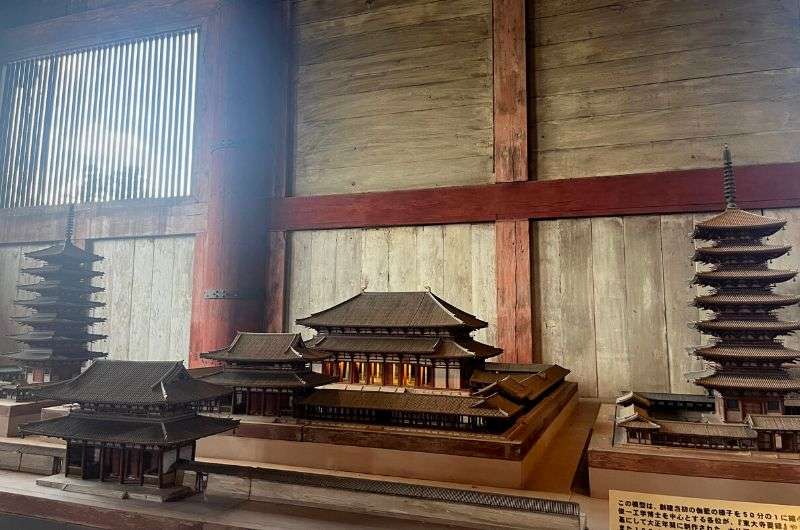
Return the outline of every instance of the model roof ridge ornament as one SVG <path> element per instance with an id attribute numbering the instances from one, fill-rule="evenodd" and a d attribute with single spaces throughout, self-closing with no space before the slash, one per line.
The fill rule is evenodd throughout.
<path id="1" fill-rule="evenodd" d="M 732 156 L 728 144 L 724 144 L 723 155 L 724 162 L 723 177 L 724 195 L 727 209 L 733 209 L 737 208 L 736 201 L 736 186 L 735 177 L 733 169 Z"/>

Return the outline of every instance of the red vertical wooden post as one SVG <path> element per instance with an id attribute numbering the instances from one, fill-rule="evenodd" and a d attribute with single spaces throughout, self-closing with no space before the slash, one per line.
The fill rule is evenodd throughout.
<path id="1" fill-rule="evenodd" d="M 200 353 L 226 346 L 238 330 L 255 331 L 263 330 L 266 252 L 266 202 L 280 157 L 275 146 L 284 140 L 284 131 L 276 125 L 275 117 L 286 104 L 281 98 L 284 79 L 281 66 L 286 60 L 280 37 L 286 31 L 281 3 L 248 1 L 244 2 L 221 2 L 218 11 L 208 25 L 205 43 L 200 55 L 198 106 L 197 197 L 207 205 L 205 232 L 197 234 L 195 246 L 190 355 L 189 366 L 201 366 L 208 363 L 198 358 Z M 207 297 L 213 291 L 217 293 L 216 297 Z"/>
<path id="2" fill-rule="evenodd" d="M 526 59 L 525 0 L 493 0 L 494 146 L 495 182 L 523 181 L 529 179 Z M 533 358 L 530 244 L 530 221 L 525 220 L 504 220 L 496 222 L 496 260 L 498 345 L 504 349 L 503 360 L 507 362 L 531 362 Z"/>

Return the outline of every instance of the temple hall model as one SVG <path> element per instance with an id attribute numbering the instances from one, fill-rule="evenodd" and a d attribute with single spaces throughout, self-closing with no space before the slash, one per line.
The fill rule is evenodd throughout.
<path id="1" fill-rule="evenodd" d="M 196 440 L 235 428 L 239 421 L 226 418 L 216 418 L 198 415 L 197 408 L 203 402 L 215 399 L 229 392 L 225 388 L 192 378 L 180 362 L 142 361 L 113 361 L 99 360 L 73 379 L 37 388 L 32 392 L 38 398 L 78 404 L 66 416 L 25 424 L 20 429 L 22 434 L 63 438 L 67 443 L 64 473 L 68 477 L 168 488 L 177 486 L 175 464 L 177 460 L 194 460 Z"/>
<path id="2" fill-rule="evenodd" d="M 24 254 L 29 258 L 42 262 L 41 266 L 21 269 L 23 273 L 36 277 L 37 281 L 19 285 L 19 290 L 35 294 L 32 299 L 16 299 L 17 306 L 32 310 L 31 314 L 14 319 L 20 324 L 29 327 L 29 331 L 9 337 L 23 344 L 21 351 L 6 354 L 6 358 L 20 366 L 24 373 L 21 385 L 10 381 L 2 387 L 3 396 L 26 400 L 28 385 L 62 381 L 78 375 L 85 361 L 107 355 L 89 350 L 88 344 L 106 337 L 89 332 L 89 327 L 104 320 L 90 316 L 90 311 L 105 304 L 89 300 L 92 293 L 101 292 L 104 288 L 91 285 L 92 278 L 102 276 L 101 272 L 92 270 L 92 263 L 104 259 L 76 246 L 72 241 L 74 222 L 74 209 L 70 207 L 64 240 L 46 248 Z"/>
<path id="3" fill-rule="evenodd" d="M 222 362 L 223 366 L 204 378 L 205 381 L 232 388 L 229 399 L 219 399 L 219 410 L 230 412 L 234 414 L 278 416 L 295 414 L 299 400 L 307 396 L 314 387 L 334 382 L 335 378 L 312 371 L 312 363 L 328 357 L 327 353 L 308 350 L 299 334 L 287 333 L 238 333 L 231 345 L 223 349 L 203 354 L 203 358 Z"/>
<path id="4" fill-rule="evenodd" d="M 693 260 L 711 266 L 709 270 L 696 273 L 694 284 L 712 288 L 712 293 L 697 297 L 694 303 L 698 308 L 713 311 L 713 318 L 696 323 L 696 329 L 715 338 L 711 345 L 695 349 L 694 354 L 703 359 L 710 370 L 694 378 L 694 382 L 707 390 L 708 396 L 684 396 L 664 394 L 630 394 L 617 401 L 625 407 L 618 416 L 618 425 L 625 429 L 628 443 L 638 443 L 736 449 L 800 452 L 800 416 L 786 414 L 786 395 L 800 390 L 799 351 L 785 347 L 780 337 L 800 330 L 800 322 L 782 320 L 777 310 L 800 303 L 800 296 L 773 293 L 773 286 L 796 277 L 797 271 L 771 269 L 768 262 L 789 252 L 791 246 L 766 244 L 763 240 L 784 228 L 785 221 L 743 211 L 736 206 L 734 177 L 730 153 L 726 145 L 724 174 L 726 209 L 723 213 L 697 224 L 692 237 L 713 243 L 697 249 Z"/>
<path id="5" fill-rule="evenodd" d="M 203 354 L 204 358 L 224 362 L 221 371 L 200 374 L 203 380 L 231 387 L 233 405 L 219 399 L 217 410 L 252 415 L 294 416 L 298 421 L 365 423 L 386 425 L 500 433 L 509 429 L 536 405 L 562 385 L 569 370 L 553 365 L 493 363 L 486 360 L 500 354 L 503 350 L 475 341 L 470 335 L 488 324 L 428 292 L 363 292 L 341 303 L 297 322 L 316 330 L 317 334 L 306 343 L 296 334 L 239 333 L 229 348 Z"/>

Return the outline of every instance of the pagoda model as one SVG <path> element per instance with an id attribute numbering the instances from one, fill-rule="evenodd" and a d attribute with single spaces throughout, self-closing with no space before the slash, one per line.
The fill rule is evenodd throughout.
<path id="1" fill-rule="evenodd" d="M 44 262 L 40 267 L 22 268 L 21 272 L 40 278 L 36 282 L 17 286 L 20 290 L 36 294 L 32 300 L 16 300 L 16 305 L 33 310 L 32 314 L 14 319 L 20 324 L 31 327 L 30 331 L 9 337 L 25 345 L 20 351 L 6 355 L 24 369 L 26 383 L 47 383 L 68 379 L 78 374 L 85 361 L 107 354 L 89 351 L 88 344 L 106 337 L 104 335 L 89 333 L 88 327 L 105 319 L 89 316 L 90 310 L 103 306 L 104 303 L 88 300 L 91 295 L 105 289 L 91 285 L 91 279 L 103 274 L 92 269 L 91 264 L 104 258 L 76 247 L 72 241 L 74 226 L 74 207 L 70 206 L 64 240 L 44 249 L 24 254 L 29 258 Z"/>
<path id="2" fill-rule="evenodd" d="M 695 298 L 696 307 L 716 312 L 713 319 L 696 323 L 697 329 L 718 338 L 713 346 L 696 349 L 695 353 L 715 367 L 713 374 L 696 379 L 695 383 L 714 392 L 718 417 L 724 422 L 742 422 L 751 414 L 783 414 L 785 394 L 800 390 L 800 381 L 784 365 L 800 359 L 800 352 L 785 347 L 777 337 L 800 330 L 800 322 L 781 320 L 775 310 L 800 303 L 800 296 L 773 293 L 772 287 L 795 277 L 796 271 L 768 269 L 768 261 L 790 252 L 789 245 L 765 245 L 763 239 L 782 229 L 786 221 L 749 213 L 737 208 L 735 200 L 735 186 L 730 152 L 726 145 L 724 153 L 724 168 L 726 212 L 697 224 L 693 236 L 697 240 L 715 241 L 714 245 L 698 248 L 694 261 L 714 265 L 711 271 L 698 273 L 694 280 L 696 284 L 713 288 L 714 294 Z"/>
<path id="3" fill-rule="evenodd" d="M 176 470 L 178 460 L 194 460 L 196 440 L 233 429 L 239 424 L 236 420 L 198 415 L 196 410 L 203 403 L 228 394 L 228 389 L 192 378 L 181 362 L 161 361 L 102 361 L 97 361 L 75 378 L 55 384 L 40 386 L 32 392 L 38 398 L 78 404 L 65 416 L 26 424 L 20 427 L 21 434 L 63 438 L 67 443 L 65 473 L 66 477 L 166 488 L 177 488 L 176 495 L 185 495 L 187 488 L 182 488 Z"/>
<path id="4" fill-rule="evenodd" d="M 218 404 L 220 409 L 236 414 L 271 416 L 294 415 L 299 401 L 310 393 L 313 388 L 333 382 L 336 378 L 312 371 L 312 363 L 317 363 L 330 355 L 323 352 L 311 351 L 306 347 L 299 333 L 261 333 L 239 332 L 231 344 L 226 348 L 201 354 L 202 358 L 223 362 L 223 366 L 217 371 L 201 376 L 202 380 L 227 387 L 231 390 L 230 401 L 221 400 Z"/>
<path id="5" fill-rule="evenodd" d="M 502 350 L 476 341 L 470 336 L 474 331 L 487 327 L 487 323 L 448 303 L 431 292 L 363 292 L 335 306 L 297 321 L 301 325 L 313 328 L 318 334 L 309 344 L 312 349 L 329 353 L 331 358 L 323 362 L 323 373 L 336 377 L 341 383 L 460 390 L 469 389 L 469 382 L 474 370 L 483 366 L 485 360 L 501 354 Z"/>
<path id="6" fill-rule="evenodd" d="M 790 245 L 766 245 L 763 240 L 785 227 L 785 221 L 743 211 L 736 206 L 734 177 L 730 152 L 726 144 L 724 151 L 724 192 L 726 209 L 723 213 L 697 224 L 693 234 L 693 239 L 714 242 L 696 249 L 694 261 L 711 266 L 710 270 L 696 273 L 694 284 L 714 289 L 712 294 L 695 297 L 694 306 L 715 312 L 713 318 L 696 323 L 695 328 L 716 338 L 712 345 L 695 349 L 694 353 L 705 361 L 710 370 L 694 378 L 694 382 L 709 391 L 713 413 L 695 414 L 706 407 L 701 396 L 630 394 L 617 401 L 626 407 L 618 424 L 626 429 L 629 442 L 725 448 L 800 451 L 800 416 L 786 415 L 786 395 L 800 390 L 800 379 L 795 362 L 800 358 L 800 352 L 784 346 L 779 337 L 800 330 L 800 322 L 782 320 L 775 311 L 800 303 L 800 296 L 773 293 L 773 286 L 795 278 L 797 271 L 769 269 L 768 262 L 789 252 Z M 676 411 L 668 412 L 670 404 L 681 403 L 688 421 L 676 421 Z M 693 407 L 695 415 L 686 412 Z"/>

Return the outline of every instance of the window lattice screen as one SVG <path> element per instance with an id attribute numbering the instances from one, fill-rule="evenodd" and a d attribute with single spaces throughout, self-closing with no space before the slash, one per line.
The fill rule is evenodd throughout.
<path id="1" fill-rule="evenodd" d="M 145 39 L 9 63 L 4 66 L 0 80 L 0 207 L 6 208 L 129 199 L 185 196 L 190 194 L 198 35 L 195 29 Z"/>

